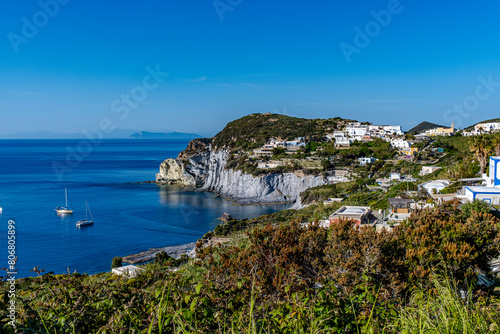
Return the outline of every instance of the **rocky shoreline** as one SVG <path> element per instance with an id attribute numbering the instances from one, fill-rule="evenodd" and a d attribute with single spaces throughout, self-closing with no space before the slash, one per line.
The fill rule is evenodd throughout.
<path id="1" fill-rule="evenodd" d="M 300 193 L 307 189 L 325 184 L 324 177 L 320 176 L 298 176 L 293 173 L 276 173 L 259 176 L 254 176 L 227 167 L 229 152 L 226 148 L 218 150 L 206 145 L 201 149 L 190 151 L 190 155 L 183 151 L 177 159 L 167 159 L 161 163 L 156 179 L 157 184 L 172 184 L 190 187 L 194 187 L 198 190 L 212 192 L 228 200 L 240 205 L 287 203 L 295 203 L 299 198 Z"/>
<path id="2" fill-rule="evenodd" d="M 193 256 L 195 252 L 196 244 L 195 242 L 182 245 L 165 247 L 159 248 L 150 248 L 149 250 L 138 253 L 125 256 L 122 259 L 123 262 L 131 264 L 136 264 L 146 262 L 155 259 L 156 255 L 162 251 L 166 253 L 171 257 L 178 259 L 181 255 L 185 254 L 189 256 Z"/>

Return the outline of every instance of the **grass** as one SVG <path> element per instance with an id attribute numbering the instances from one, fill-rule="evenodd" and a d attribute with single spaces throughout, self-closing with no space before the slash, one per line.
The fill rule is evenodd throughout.
<path id="1" fill-rule="evenodd" d="M 401 333 L 424 333 L 428 334 L 459 333 L 500 333 L 500 317 L 498 301 L 489 304 L 483 303 L 480 299 L 475 301 L 468 297 L 462 300 L 459 290 L 451 280 L 447 278 L 445 274 L 438 274 L 433 277 L 433 287 L 436 294 L 429 294 L 429 291 L 419 289 L 414 292 L 412 297 L 408 306 L 401 307 L 399 311 L 399 316 L 395 319 L 390 327 L 390 331 Z M 471 296 L 470 292 L 464 295 Z M 490 312 L 492 309 L 497 309 L 493 312 Z"/>

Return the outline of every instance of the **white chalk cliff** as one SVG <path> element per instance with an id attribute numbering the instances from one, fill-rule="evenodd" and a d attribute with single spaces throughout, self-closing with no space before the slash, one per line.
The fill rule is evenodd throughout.
<path id="1" fill-rule="evenodd" d="M 210 144 L 193 154 L 181 153 L 177 159 L 166 159 L 160 166 L 159 173 L 155 175 L 157 182 L 187 186 L 197 186 L 206 191 L 210 191 L 241 204 L 273 203 L 284 202 L 296 202 L 300 193 L 309 188 L 324 184 L 324 178 L 320 176 L 298 176 L 292 173 L 270 174 L 256 177 L 242 172 L 226 168 L 229 154 L 226 149 L 212 150 Z"/>

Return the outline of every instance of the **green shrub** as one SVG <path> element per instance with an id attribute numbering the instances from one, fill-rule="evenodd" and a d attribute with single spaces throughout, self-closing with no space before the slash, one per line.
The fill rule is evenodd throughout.
<path id="1" fill-rule="evenodd" d="M 123 266 L 122 265 L 123 260 L 122 257 L 114 257 L 112 260 L 111 268 L 115 268 Z"/>

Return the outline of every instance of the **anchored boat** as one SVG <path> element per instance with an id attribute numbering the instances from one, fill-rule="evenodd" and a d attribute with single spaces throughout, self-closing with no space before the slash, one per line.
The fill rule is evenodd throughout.
<path id="1" fill-rule="evenodd" d="M 73 212 L 73 210 L 68 208 L 68 201 L 67 188 L 65 188 L 65 202 L 67 204 L 63 207 L 58 207 L 55 209 L 56 213 L 61 214 L 72 214 Z"/>
<path id="2" fill-rule="evenodd" d="M 77 221 L 76 224 L 77 227 L 91 225 L 94 223 L 92 215 L 89 207 L 87 201 L 85 201 L 86 207 L 86 218 L 82 220 Z M 88 215 L 90 215 L 90 220 L 88 219 Z"/>

